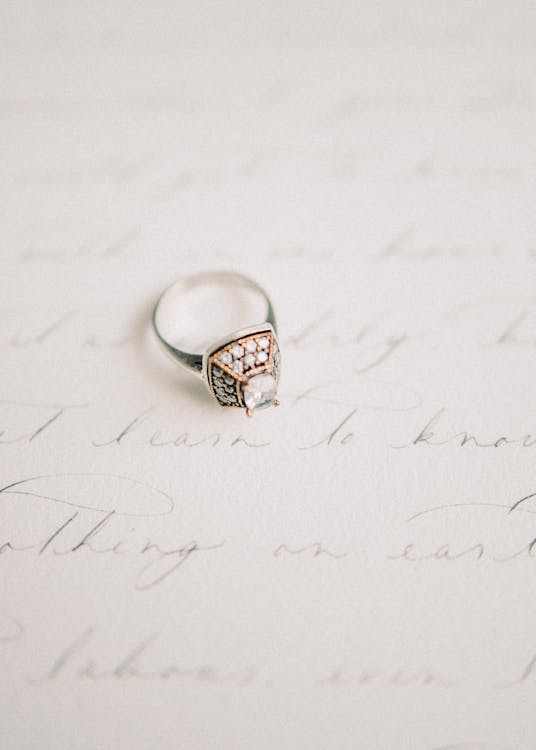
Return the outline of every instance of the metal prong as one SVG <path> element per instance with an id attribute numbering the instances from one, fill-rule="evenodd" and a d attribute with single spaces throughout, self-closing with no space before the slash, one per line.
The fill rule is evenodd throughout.
<path id="1" fill-rule="evenodd" d="M 280 401 L 278 400 L 274 400 L 273 405 L 273 406 L 277 407 L 280 406 Z"/>
<path id="2" fill-rule="evenodd" d="M 246 409 L 246 413 L 248 417 L 253 417 L 253 412 L 250 408 Z"/>

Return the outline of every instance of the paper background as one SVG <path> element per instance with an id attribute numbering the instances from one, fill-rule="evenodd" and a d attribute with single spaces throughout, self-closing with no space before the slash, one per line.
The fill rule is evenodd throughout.
<path id="1" fill-rule="evenodd" d="M 319 750 L 530 750 L 536 747 L 535 577 L 536 539 L 535 288 L 535 12 L 532 3 L 189 3 L 3 3 L 1 244 L 0 569 L 1 748 L 65 748 Z M 283 359 L 280 407 L 246 420 L 243 413 L 217 409 L 203 389 L 160 353 L 147 323 L 161 289 L 183 273 L 230 267 L 255 277 L 270 291 L 278 317 Z"/>

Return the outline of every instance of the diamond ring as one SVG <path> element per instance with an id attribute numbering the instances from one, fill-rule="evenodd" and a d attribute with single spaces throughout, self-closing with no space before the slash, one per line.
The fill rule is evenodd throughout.
<path id="1" fill-rule="evenodd" d="M 202 379 L 221 406 L 245 408 L 249 417 L 257 410 L 279 404 L 276 398 L 281 359 L 276 334 L 275 316 L 271 302 L 264 290 L 254 281 L 236 272 L 213 271 L 179 279 L 164 291 L 155 306 L 152 321 L 157 337 L 166 350 L 181 366 Z M 257 321 L 248 326 L 248 321 Z"/>

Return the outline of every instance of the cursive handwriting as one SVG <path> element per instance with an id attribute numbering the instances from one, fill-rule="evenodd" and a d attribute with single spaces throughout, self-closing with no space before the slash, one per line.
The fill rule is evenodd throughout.
<path id="1" fill-rule="evenodd" d="M 425 519 L 433 519 L 438 515 L 445 517 L 452 514 L 469 513 L 474 523 L 466 533 L 467 524 L 459 525 L 458 534 L 468 533 L 473 536 L 486 530 L 489 538 L 485 543 L 479 539 L 474 539 L 469 543 L 449 540 L 438 543 L 429 542 L 430 524 L 419 530 L 419 541 L 408 542 L 399 553 L 388 555 L 388 559 L 415 562 L 430 560 L 455 561 L 464 558 L 479 560 L 486 558 L 495 563 L 508 563 L 520 558 L 536 559 L 536 526 L 527 528 L 526 519 L 521 525 L 513 526 L 514 519 L 520 514 L 536 515 L 536 510 L 534 506 L 535 492 L 526 495 L 512 503 L 482 502 L 455 503 L 432 507 L 418 512 L 407 519 L 407 523 L 413 525 Z M 523 542 L 512 549 L 512 538 L 514 530 L 524 538 Z M 475 513 L 477 519 L 485 514 L 486 524 L 475 523 Z M 442 533 L 445 525 L 444 520 L 439 527 L 434 526 L 434 531 Z M 505 523 L 509 523 L 506 534 L 504 527 Z M 509 545 L 510 549 L 505 549 L 505 544 Z"/>
<path id="2" fill-rule="evenodd" d="M 315 558 L 324 555 L 337 559 L 343 558 L 347 556 L 347 553 L 336 553 L 329 550 L 321 542 L 315 542 L 315 543 L 299 548 L 291 548 L 285 543 L 279 545 L 274 552 L 274 557 L 279 557 L 284 554 L 295 555 L 301 555 L 305 553 Z"/>
<path id="3" fill-rule="evenodd" d="M 88 646 L 93 645 L 97 634 L 95 628 L 91 627 L 84 631 L 62 649 L 44 674 L 28 680 L 31 684 L 40 685 L 64 678 L 71 678 L 94 681 L 113 680 L 137 680 L 164 681 L 181 678 L 211 685 L 222 685 L 247 686 L 257 679 L 257 669 L 249 665 L 229 671 L 206 665 L 187 667 L 174 661 L 151 667 L 151 648 L 160 637 L 157 633 L 142 639 L 117 657 L 110 659 L 106 665 L 94 655 L 87 656 L 85 652 Z"/>
<path id="4" fill-rule="evenodd" d="M 427 667 L 420 667 L 415 669 L 407 668 L 398 668 L 390 670 L 380 669 L 365 669 L 355 674 L 350 674 L 341 668 L 337 668 L 327 675 L 317 681 L 317 685 L 337 687 L 341 686 L 376 685 L 396 687 L 427 686 L 452 687 L 456 685 L 455 681 L 446 678 L 438 672 Z"/>
<path id="5" fill-rule="evenodd" d="M 521 436 L 511 437 L 503 435 L 497 435 L 490 438 L 476 435 L 472 432 L 465 430 L 446 433 L 441 424 L 446 409 L 442 408 L 433 415 L 409 442 L 396 445 L 392 444 L 391 448 L 400 449 L 423 444 L 429 446 L 436 447 L 451 444 L 461 447 L 492 448 L 498 448 L 513 445 L 523 448 L 531 448 L 536 447 L 536 434 L 527 433 Z"/>
<path id="6" fill-rule="evenodd" d="M 35 476 L 18 480 L 0 488 L 0 495 L 28 497 L 78 508 L 126 516 L 156 516 L 171 513 L 175 505 L 172 497 L 163 491 L 130 477 L 113 474 L 99 473 L 66 473 Z"/>

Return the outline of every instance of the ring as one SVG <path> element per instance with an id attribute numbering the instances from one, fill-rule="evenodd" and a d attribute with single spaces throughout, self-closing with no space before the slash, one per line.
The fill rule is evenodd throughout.
<path id="1" fill-rule="evenodd" d="M 236 272 L 214 271 L 181 278 L 166 289 L 156 303 L 152 317 L 153 327 L 160 342 L 177 363 L 203 380 L 221 406 L 245 408 L 249 417 L 257 410 L 279 404 L 276 398 L 281 362 L 274 311 L 268 295 L 256 282 Z"/>

